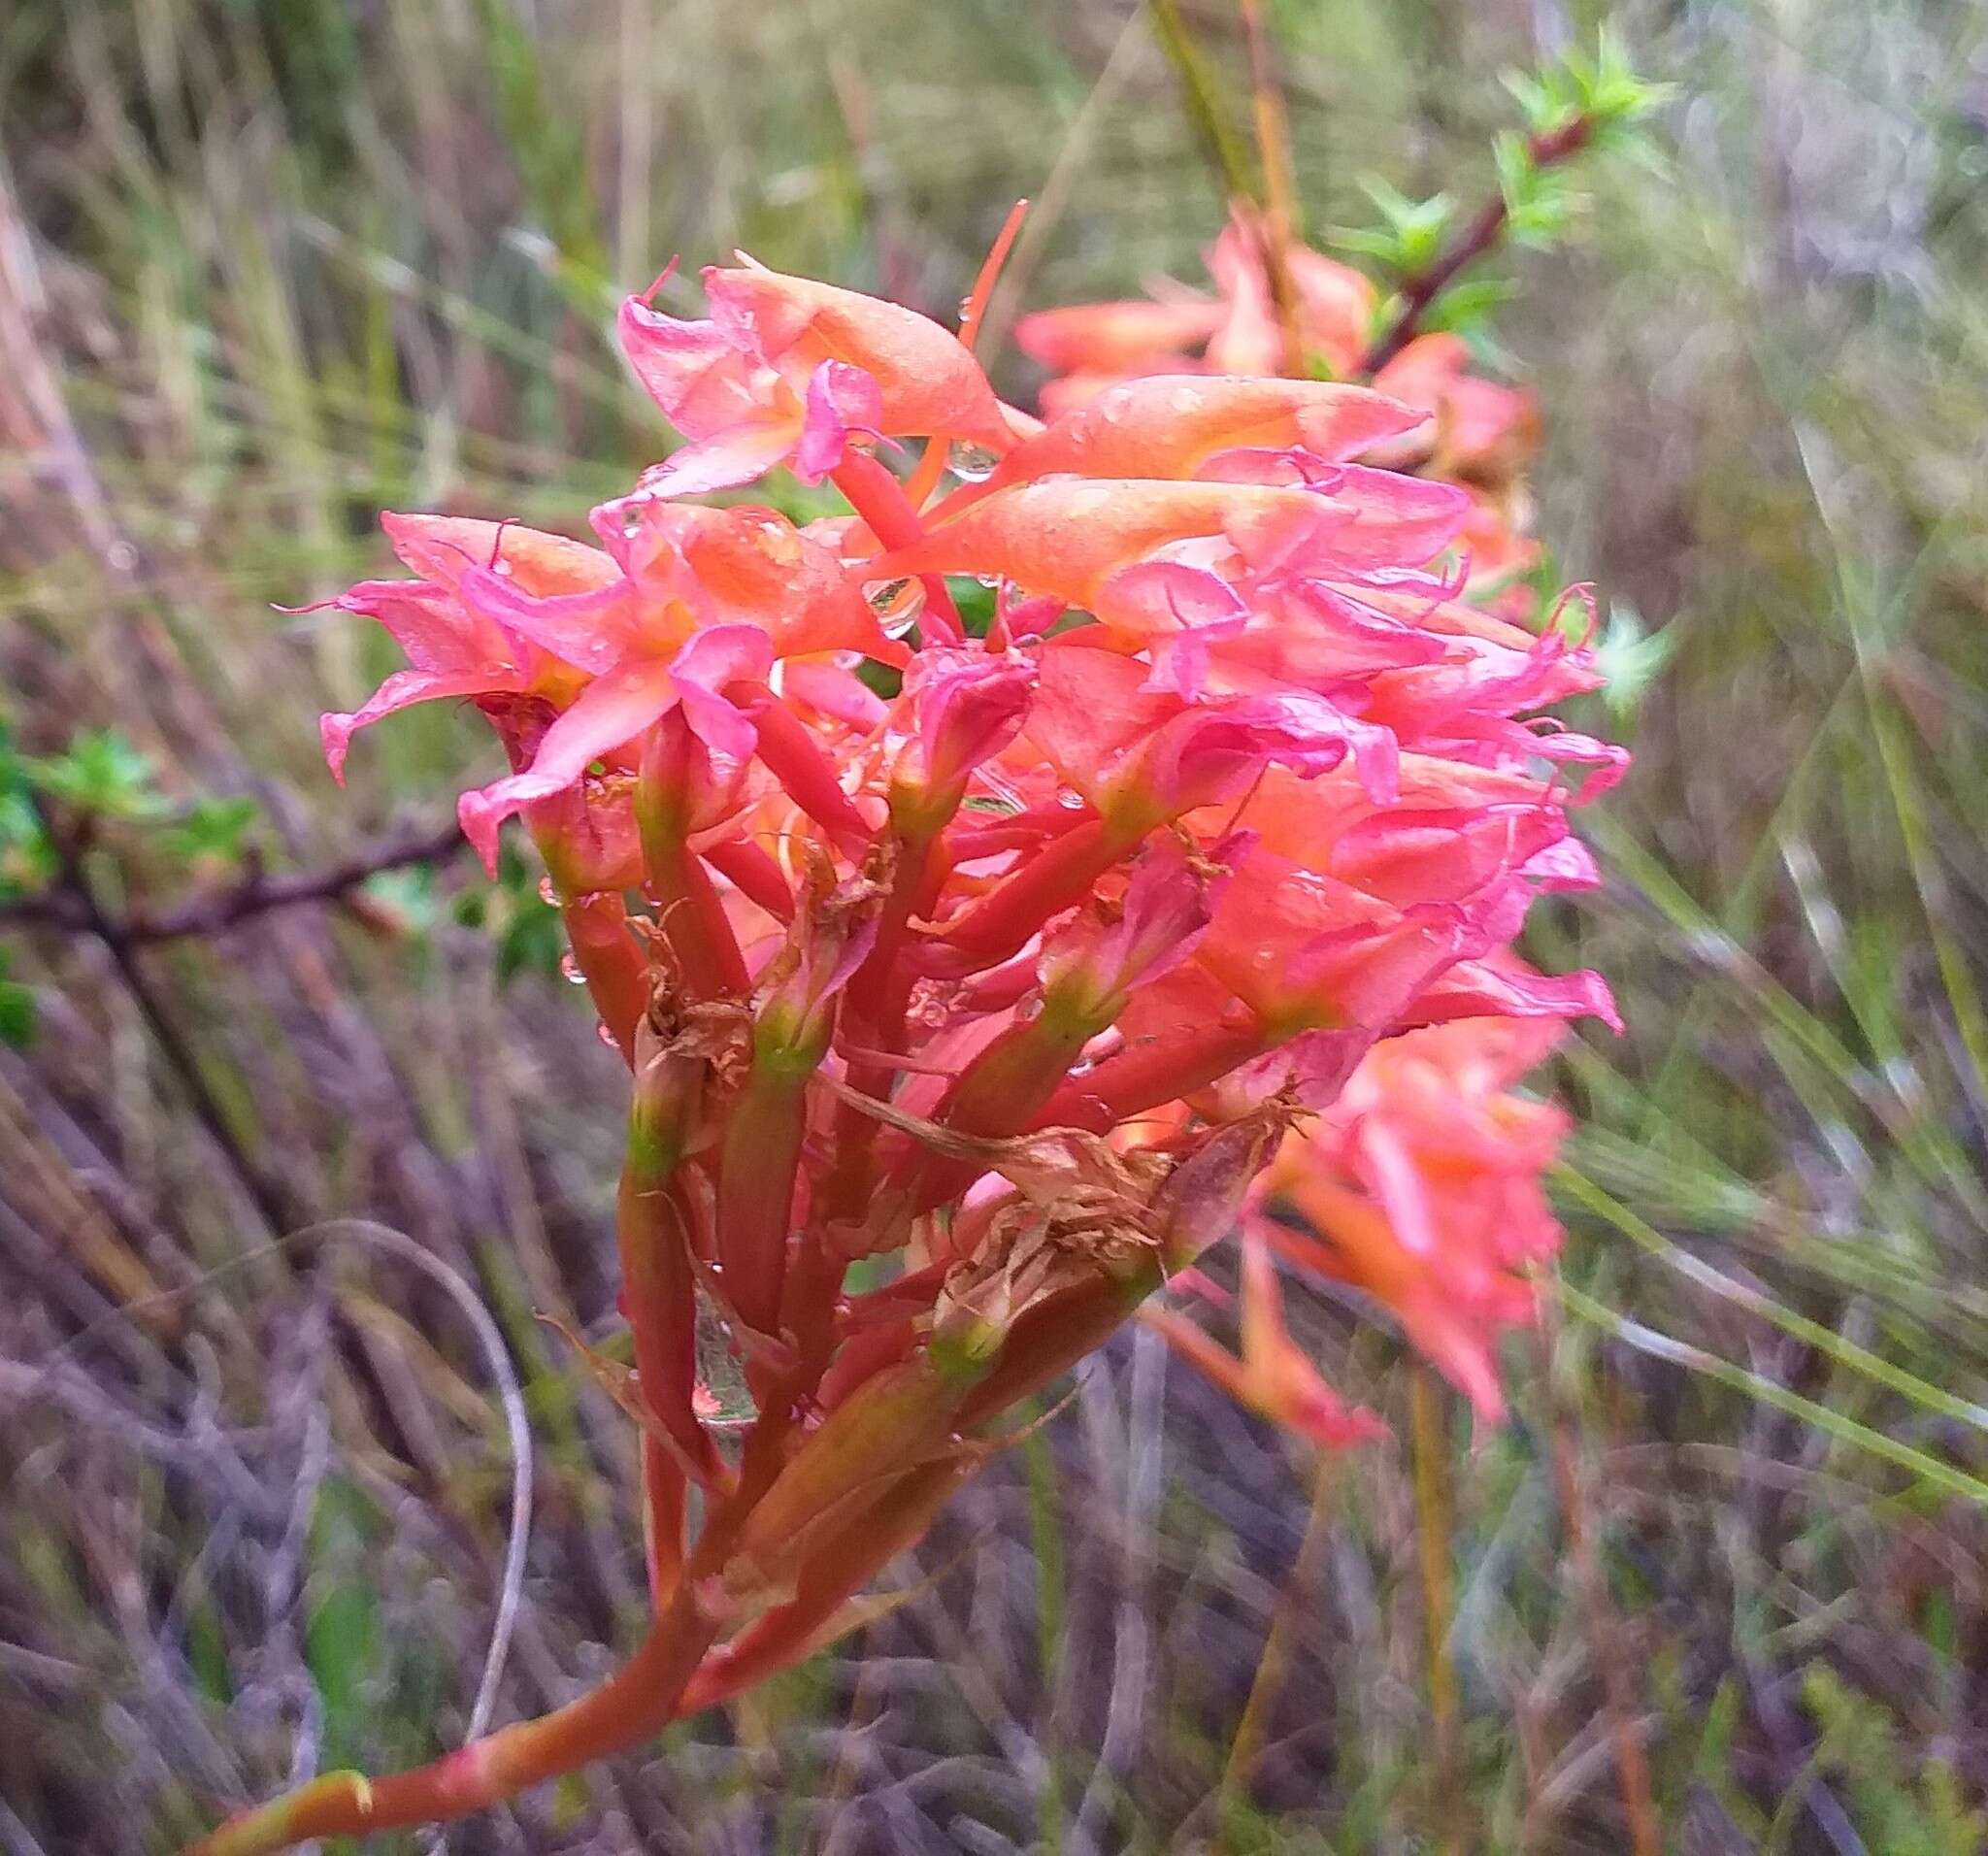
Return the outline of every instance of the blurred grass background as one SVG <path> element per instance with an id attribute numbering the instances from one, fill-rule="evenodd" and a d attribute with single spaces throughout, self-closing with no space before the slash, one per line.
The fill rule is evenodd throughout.
<path id="1" fill-rule="evenodd" d="M 1666 1850 L 1947 1852 L 1988 1847 L 1987 1029 L 1979 995 L 1988 926 L 1987 476 L 1988 13 L 1939 0 L 1283 0 L 1272 7 L 1311 232 L 1371 221 L 1361 177 L 1475 199 L 1511 108 L 1495 76 L 1611 23 L 1645 75 L 1678 86 L 1654 135 L 1664 161 L 1587 170 L 1592 212 L 1567 250 L 1507 256 L 1502 365 L 1540 393 L 1547 436 L 1534 486 L 1562 575 L 1603 587 L 1634 775 L 1589 820 L 1610 886 L 1544 922 L 1535 951 L 1610 974 L 1631 1031 L 1574 1045 L 1556 1080 L 1583 1120 L 1559 1190 L 1573 1238 L 1541 1342 L 1510 1347 L 1515 1419 L 1494 1436 L 1423 1397 L 1439 1475 L 1413 1480 L 1406 1442 L 1314 1468 L 1132 1338 L 1088 1375 L 1073 1407 L 966 1494 L 922 1557 L 929 1589 L 835 1654 L 651 1749 L 450 1832 L 452 1850 L 1624 1850 L 1624 1744 L 1642 1748 Z M 276 615 L 381 566 L 377 509 L 439 506 L 571 528 L 661 445 L 605 333 L 615 293 L 733 249 L 949 315 L 1012 199 L 1037 202 L 988 332 L 1005 387 L 1033 384 L 999 339 L 1016 311 L 1191 276 L 1222 212 L 1168 68 L 1132 0 L 15 0 L 0 27 L 0 719 L 30 755 L 115 728 L 169 809 L 245 795 L 248 855 L 311 870 L 395 832 L 431 832 L 482 749 L 459 717 L 421 712 L 368 736 L 342 798 L 317 759 L 315 720 L 386 669 L 381 643 L 333 614 Z M 499 1714 L 561 1702 L 632 1641 L 643 1610 L 625 1427 L 534 1310 L 598 1338 L 615 1325 L 605 1238 L 620 1080 L 547 963 L 533 871 L 490 888 L 449 858 L 378 879 L 355 908 L 277 911 L 221 937 L 133 945 L 35 929 L 1 940 L 39 1026 L 0 1067 L 0 1843 L 12 1851 L 153 1851 L 310 1770 L 422 1758 L 463 1734 L 501 1601 L 515 1470 L 477 1303 L 498 1322 L 535 1433 L 536 1510 Z M 1411 1430 L 1416 1375 L 1356 1309 L 1321 1303 L 1307 1318 L 1338 1379 Z M 164 857 L 149 813 L 86 853 L 97 891 L 126 910 L 200 887 L 202 853 Z M 1180 9 L 1241 109 L 1243 44 L 1230 0 Z M 309 1220 L 359 1211 L 414 1236 L 421 1255 L 348 1229 L 279 1246 Z M 1423 1654 L 1432 1543 L 1452 1705 Z"/>

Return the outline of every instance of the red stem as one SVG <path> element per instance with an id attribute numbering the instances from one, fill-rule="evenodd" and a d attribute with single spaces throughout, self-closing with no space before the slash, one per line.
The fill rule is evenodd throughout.
<path id="1" fill-rule="evenodd" d="M 650 892 L 662 906 L 659 924 L 685 979 L 700 998 L 744 997 L 749 990 L 749 977 L 723 905 L 700 858 L 689 849 L 687 841 L 702 790 L 711 778 L 709 753 L 688 728 L 679 709 L 663 716 L 644 741 L 633 809 Z"/>
<path id="2" fill-rule="evenodd" d="M 994 965 L 1022 948 L 1050 917 L 1083 900 L 1098 878 L 1129 849 L 1123 834 L 1095 817 L 1071 829 L 1036 858 L 1024 864 L 985 897 L 947 922 L 943 932 L 921 945 L 911 956 L 911 964 L 920 973 L 943 978 L 962 978 Z"/>
<path id="3" fill-rule="evenodd" d="M 896 477 L 875 458 L 851 449 L 831 479 L 885 549 L 894 552 L 911 547 L 924 538 L 924 525 Z M 966 635 L 954 603 L 942 576 L 935 574 L 919 577 L 927 598 L 923 622 L 943 635 L 941 643 L 961 644 Z"/>
<path id="4" fill-rule="evenodd" d="M 684 1236 L 666 1185 L 646 1185 L 632 1158 L 619 1189 L 616 1224 L 623 1281 L 622 1306 L 632 1333 L 641 1392 L 645 1403 L 682 1452 L 683 1460 L 707 1487 L 722 1484 L 728 1473 L 694 1412 L 695 1366 L 695 1292 L 693 1272 Z"/>
<path id="5" fill-rule="evenodd" d="M 562 904 L 561 911 L 575 962 L 588 987 L 597 1013 L 625 1058 L 631 1061 L 636 1025 L 648 1007 L 650 980 L 647 963 L 628 930 L 626 908 L 618 894 L 603 892 L 572 898 Z"/>
<path id="6" fill-rule="evenodd" d="M 742 1322 L 759 1335 L 777 1339 L 795 1189 L 805 1125 L 806 1079 L 813 1065 L 803 1071 L 758 1056 L 728 1115 L 722 1152 L 717 1207 L 717 1243 L 725 1298 Z"/>
<path id="7" fill-rule="evenodd" d="M 992 1421 L 1009 1408 L 1053 1381 L 1103 1344 L 1163 1279 L 1157 1260 L 1145 1257 L 1125 1277 L 1094 1276 L 1047 1298 L 1020 1315 L 1010 1329 L 993 1371 L 970 1391 L 954 1416 L 955 1428 L 965 1433 Z"/>
<path id="8" fill-rule="evenodd" d="M 1036 1119 L 1036 1126 L 1063 1125 L 1103 1132 L 1137 1114 L 1203 1088 L 1269 1048 L 1275 1040 L 1258 1025 L 1238 1026 L 1215 1023 L 1188 1027 L 1176 1037 L 1144 1040 L 1130 1045 L 1061 1086 Z"/>
<path id="9" fill-rule="evenodd" d="M 921 1540 L 941 1507 L 979 1466 L 977 1456 L 966 1452 L 914 1471 L 890 1487 L 885 1496 L 819 1543 L 798 1580 L 795 1599 L 770 1611 L 707 1659 L 684 1693 L 681 1707 L 684 1714 L 728 1700 L 816 1648 L 842 1607 L 896 1556 Z"/>
<path id="10" fill-rule="evenodd" d="M 724 906 L 701 859 L 681 841 L 653 836 L 645 828 L 643 836 L 649 889 L 660 905 L 659 923 L 691 989 L 702 999 L 744 998 L 750 991 L 750 978 Z"/>
<path id="11" fill-rule="evenodd" d="M 684 1538 L 688 1517 L 687 1477 L 660 1440 L 643 1433 L 640 1463 L 644 1505 L 645 1552 L 652 1607 L 657 1616 L 662 1616 L 680 1579 L 684 1557 Z"/>
<path id="12" fill-rule="evenodd" d="M 349 1773 L 326 1774 L 284 1798 L 245 1813 L 191 1847 L 186 1856 L 264 1856 L 312 1838 L 363 1835 L 459 1818 L 534 1784 L 653 1736 L 676 1717 L 683 1690 L 717 1635 L 719 1620 L 704 1611 L 697 1596 L 704 1577 L 723 1563 L 705 1550 L 728 1545 L 732 1529 L 713 1529 L 656 1627 L 622 1670 L 580 1700 L 548 1715 L 502 1729 L 422 1768 L 374 1780 Z"/>
<path id="13" fill-rule="evenodd" d="M 1508 208 L 1502 193 L 1487 200 L 1457 238 L 1441 249 L 1426 267 L 1404 278 L 1398 292 L 1402 304 L 1392 323 L 1361 359 L 1355 372 L 1369 379 L 1398 355 L 1414 337 L 1429 307 L 1459 274 L 1497 246 L 1508 219 Z M 1530 136 L 1527 150 L 1533 167 L 1543 169 L 1562 163 L 1587 146 L 1596 127 L 1593 117 L 1581 113 L 1557 129 Z"/>

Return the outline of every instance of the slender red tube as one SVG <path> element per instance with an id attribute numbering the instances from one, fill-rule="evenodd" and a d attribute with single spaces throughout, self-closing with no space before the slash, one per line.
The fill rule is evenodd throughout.
<path id="1" fill-rule="evenodd" d="M 806 726 L 777 698 L 768 691 L 750 710 L 758 736 L 758 756 L 801 810 L 823 826 L 845 853 L 859 860 L 869 845 L 872 833 L 839 781 L 834 766 Z"/>
<path id="2" fill-rule="evenodd" d="M 917 971 L 938 978 L 962 978 L 995 964 L 1019 950 L 1051 917 L 1082 901 L 1098 878 L 1124 855 L 1128 847 L 1122 835 L 1099 818 L 1073 828 L 977 902 L 948 921 L 941 933 L 910 952 L 907 958 Z"/>
<path id="3" fill-rule="evenodd" d="M 709 845 L 701 854 L 710 867 L 733 884 L 743 896 L 782 922 L 791 922 L 795 909 L 793 894 L 776 861 L 758 845 L 737 839 Z"/>
<path id="4" fill-rule="evenodd" d="M 852 448 L 831 479 L 887 550 L 896 551 L 924 539 L 923 523 L 896 477 L 873 457 Z M 934 574 L 919 577 L 927 599 L 922 622 L 942 634 L 942 643 L 960 644 L 966 635 L 955 605 L 942 576 Z"/>
<path id="5" fill-rule="evenodd" d="M 619 894 L 605 892 L 570 898 L 561 904 L 561 913 L 576 966 L 588 986 L 597 1013 L 626 1060 L 632 1061 L 636 1025 L 647 1008 L 651 981 L 646 960 L 628 930 L 626 908 Z"/>
<path id="6" fill-rule="evenodd" d="M 1235 1026 L 1218 1023 L 1187 1027 L 1176 1037 L 1145 1040 L 1128 1046 L 1060 1087 L 1035 1120 L 1035 1126 L 1072 1126 L 1102 1132 L 1128 1118 L 1205 1087 L 1269 1048 L 1276 1040 L 1259 1025 Z"/>

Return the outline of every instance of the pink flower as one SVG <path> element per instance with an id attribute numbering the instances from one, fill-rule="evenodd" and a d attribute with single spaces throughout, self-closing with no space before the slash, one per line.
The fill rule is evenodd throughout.
<path id="1" fill-rule="evenodd" d="M 1369 1411 L 1346 1407 L 1291 1336 L 1285 1320 L 1271 1247 L 1254 1221 L 1242 1228 L 1241 1354 L 1232 1355 L 1184 1314 L 1165 1309 L 1149 1310 L 1144 1318 L 1207 1377 L 1258 1415 L 1316 1444 L 1339 1449 L 1386 1435 L 1384 1428 Z"/>
<path id="2" fill-rule="evenodd" d="M 1556 1253 L 1562 1234 L 1542 1193 L 1541 1176 L 1554 1159 L 1568 1123 L 1559 1110 L 1510 1093 L 1509 1085 L 1547 1054 L 1560 1032 L 1554 1021 L 1473 1018 L 1399 1036 L 1375 1046 L 1334 1106 L 1309 1130 L 1291 1135 L 1258 1189 L 1262 1206 L 1286 1205 L 1311 1227 L 1309 1236 L 1259 1217 L 1255 1227 L 1298 1266 L 1368 1291 L 1398 1319 L 1411 1342 L 1494 1423 L 1505 1411 L 1495 1353 L 1503 1331 L 1533 1318 L 1534 1292 L 1525 1271 Z"/>
<path id="3" fill-rule="evenodd" d="M 405 581 L 362 581 L 331 603 L 340 610 L 380 622 L 408 656 L 409 669 L 393 674 L 357 712 L 323 715 L 319 727 L 327 762 L 341 781 L 352 736 L 361 728 L 415 703 L 452 699 L 478 700 L 517 752 L 551 707 L 571 697 L 580 681 L 561 660 L 465 603 L 459 594 L 463 576 L 473 570 L 499 573 L 538 597 L 582 597 L 613 580 L 613 560 L 578 543 L 514 525 L 449 517 L 387 514 L 381 521 L 398 556 L 423 578 Z"/>
<path id="4" fill-rule="evenodd" d="M 645 476 L 643 491 L 661 498 L 737 487 L 785 463 L 806 482 L 819 482 L 841 466 L 851 440 L 946 433 L 1003 451 L 1013 442 L 1013 429 L 968 351 L 942 326 L 895 304 L 762 269 L 711 267 L 703 275 L 712 313 L 710 320 L 680 321 L 651 308 L 647 297 L 627 297 L 618 315 L 621 343 L 641 382 L 689 443 Z"/>

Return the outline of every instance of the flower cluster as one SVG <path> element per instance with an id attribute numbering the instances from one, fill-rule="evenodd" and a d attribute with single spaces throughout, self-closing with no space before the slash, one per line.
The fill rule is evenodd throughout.
<path id="1" fill-rule="evenodd" d="M 1415 431 L 1375 447 L 1365 461 L 1454 482 L 1467 491 L 1471 503 L 1459 537 L 1469 549 L 1471 597 L 1493 599 L 1539 563 L 1521 477 L 1539 439 L 1537 410 L 1530 394 L 1472 373 L 1464 339 L 1446 330 L 1417 335 L 1369 376 L 1365 357 L 1378 304 L 1375 286 L 1358 270 L 1295 243 L 1276 251 L 1289 303 L 1280 315 L 1273 285 L 1270 236 L 1262 221 L 1239 208 L 1206 255 L 1215 291 L 1211 297 L 1167 281 L 1150 298 L 1067 306 L 1027 315 L 1015 327 L 1016 344 L 1051 373 L 1040 399 L 1050 414 L 1068 411 L 1113 383 L 1143 375 L 1194 373 L 1269 375 L 1315 371 L 1331 379 L 1368 379 L 1376 391 L 1430 415 Z"/>
<path id="2" fill-rule="evenodd" d="M 1560 1034 L 1550 1017 L 1476 1015 L 1382 1039 L 1360 1062 L 1337 1099 L 1305 1128 L 1294 1129 L 1255 1186 L 1241 1232 L 1241 1359 L 1229 1354 L 1181 1312 L 1147 1314 L 1186 1357 L 1254 1409 L 1319 1442 L 1352 1442 L 1377 1429 L 1367 1413 L 1347 1410 L 1286 1335 L 1276 1257 L 1303 1276 L 1350 1283 L 1381 1305 L 1489 1422 L 1504 1415 L 1495 1357 L 1500 1332 L 1532 1316 L 1533 1292 L 1523 1271 L 1556 1252 L 1560 1234 L 1540 1185 L 1563 1132 L 1559 1111 L 1509 1093 L 1508 1085 L 1543 1059 Z M 1274 374 L 1292 365 L 1337 377 L 1360 374 L 1379 302 L 1363 273 L 1300 246 L 1273 253 L 1266 224 L 1240 207 L 1206 256 L 1217 291 L 1211 298 L 1168 282 L 1149 299 L 1077 305 L 1035 313 L 1017 324 L 1017 344 L 1053 373 L 1041 393 L 1044 408 L 1067 414 L 1143 376 L 1242 371 Z M 1363 460 L 1456 485 L 1470 500 L 1456 539 L 1463 599 L 1517 621 L 1534 602 L 1517 578 L 1539 564 L 1522 479 L 1539 428 L 1530 395 L 1473 374 L 1461 337 L 1436 332 L 1412 337 L 1370 376 L 1375 392 L 1429 415 L 1415 430 L 1379 438 Z M 1529 990 L 1539 979 L 1509 956 L 1497 964 L 1508 980 Z M 1284 267 L 1289 306 L 1279 315 L 1272 276 L 1275 260 Z M 1608 1017 L 1607 998 L 1597 987 L 1587 1009 Z M 1190 1281 L 1226 1301 L 1198 1272 Z M 1613 779 L 1614 760 L 1590 792 Z"/>
<path id="3" fill-rule="evenodd" d="M 505 523 L 389 515 L 386 533 L 413 579 L 361 583 L 336 603 L 387 628 L 409 660 L 360 711 L 323 723 L 335 770 L 359 728 L 411 702 L 468 699 L 491 720 L 511 771 L 461 799 L 462 824 L 487 859 L 514 814 L 540 846 L 603 1027 L 631 1066 L 633 1108 L 617 1221 L 656 1623 L 628 1668 L 580 1703 L 391 1779 L 327 1778 L 217 1833 L 215 1853 L 452 1816 L 639 1737 L 812 1651 L 842 1629 L 852 1598 L 990 1451 L 999 1415 L 1059 1376 L 1242 1219 L 1248 1393 L 1325 1437 L 1365 1429 L 1304 1368 L 1263 1290 L 1272 1249 L 1301 1243 L 1247 1208 L 1290 1179 L 1278 1144 L 1309 1113 L 1345 1184 L 1303 1188 L 1330 1268 L 1390 1300 L 1421 1342 L 1485 1403 L 1474 1310 L 1510 1311 L 1505 1277 L 1468 1286 L 1461 1340 L 1408 1313 L 1483 1251 L 1474 1219 L 1505 1213 L 1474 1188 L 1404 1208 L 1402 1154 L 1512 1183 L 1506 1139 L 1551 1142 L 1485 1082 L 1576 1013 L 1612 1014 L 1598 977 L 1541 977 L 1507 953 L 1534 896 L 1595 880 L 1568 810 L 1616 775 L 1622 755 L 1541 713 L 1597 681 L 1588 651 L 1555 628 L 1540 636 L 1467 600 L 1470 491 L 1377 464 L 1427 447 L 1441 416 L 1367 387 L 1265 377 L 1241 346 L 1072 397 L 1046 425 L 999 402 L 964 341 L 906 308 L 747 265 L 706 272 L 709 318 L 684 321 L 634 298 L 619 326 L 633 371 L 686 441 L 629 494 L 593 512 L 596 547 Z M 694 1371 L 699 1302 L 722 1318 L 754 1402 L 742 1436 L 713 1429 Z M 740 489 L 778 466 L 839 490 L 850 513 L 802 525 L 760 504 L 692 505 L 682 495 Z M 1516 1254 L 1538 1223 L 1520 1181 L 1505 1202 L 1535 1219 L 1500 1230 Z M 908 480 L 885 462 L 909 439 L 925 447 Z M 1394 1254 L 1360 1220 L 1378 1204 L 1392 1222 Z"/>
<path id="4" fill-rule="evenodd" d="M 1528 1272 L 1555 1255 L 1562 1236 L 1541 1185 L 1566 1133 L 1566 1116 L 1555 1106 L 1512 1093 L 1510 1085 L 1544 1058 L 1562 1032 L 1554 1021 L 1485 1016 L 1429 1026 L 1384 1039 L 1366 1055 L 1335 1102 L 1289 1136 L 1252 1188 L 1241 1226 L 1242 1353 L 1232 1357 L 1185 1315 L 1171 1310 L 1147 1315 L 1191 1362 L 1259 1413 L 1321 1443 L 1354 1442 L 1379 1430 L 1369 1413 L 1345 1409 L 1284 1331 L 1276 1260 L 1308 1278 L 1347 1284 L 1389 1310 L 1414 1346 L 1492 1423 L 1505 1415 L 1496 1353 L 1503 1331 L 1533 1319 L 1536 1292 Z"/>

